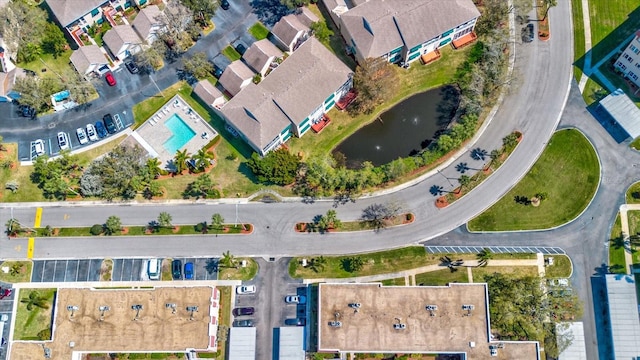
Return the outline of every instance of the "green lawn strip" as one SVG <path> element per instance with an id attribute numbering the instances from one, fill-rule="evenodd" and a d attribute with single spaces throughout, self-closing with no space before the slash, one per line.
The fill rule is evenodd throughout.
<path id="1" fill-rule="evenodd" d="M 599 182 L 600 167 L 596 153 L 593 147 L 583 135 L 577 130 L 570 129 L 558 131 L 554 134 L 540 157 L 524 178 L 510 191 L 490 208 L 468 223 L 469 229 L 473 231 L 496 231 L 546 229 L 564 224 L 578 216 L 592 199 Z M 538 192 L 543 192 L 547 194 L 547 198 L 538 207 L 516 203 L 513 199 L 517 196 L 523 196 L 530 199 Z"/>
<path id="2" fill-rule="evenodd" d="M 564 255 L 554 255 L 550 256 L 546 256 L 554 259 L 554 264 L 549 266 L 545 267 L 545 278 L 567 278 L 571 276 L 572 272 L 572 264 L 568 256 Z"/>
<path id="3" fill-rule="evenodd" d="M 449 283 L 467 283 L 469 279 L 466 268 L 462 267 L 461 268 L 457 268 L 457 270 L 453 272 L 448 269 L 445 269 L 436 271 L 417 274 L 415 275 L 415 279 L 416 285 L 431 286 L 443 286 Z"/>
<path id="4" fill-rule="evenodd" d="M 583 17 L 582 0 L 572 0 L 571 2 L 573 26 L 574 40 L 574 59 L 576 59 L 574 69 L 574 78 L 579 82 L 582 74 L 582 70 L 584 67 L 585 44 L 584 24 Z"/>
<path id="5" fill-rule="evenodd" d="M 633 183 L 633 185 L 629 186 L 629 189 L 627 189 L 627 194 L 626 198 L 627 200 L 627 204 L 640 204 L 640 182 L 636 182 L 638 183 Z"/>
<path id="6" fill-rule="evenodd" d="M 39 340 L 38 335 L 39 332 L 46 329 L 51 329 L 52 321 L 52 316 L 56 289 L 32 289 L 24 288 L 19 290 L 19 296 L 16 315 L 15 323 L 21 325 L 14 328 L 14 340 Z M 28 299 L 31 292 L 35 291 L 46 300 L 44 302 L 48 308 L 46 309 L 34 306 L 31 311 L 27 310 L 27 303 L 22 302 L 23 299 Z"/>
<path id="7" fill-rule="evenodd" d="M 407 285 L 403 276 L 402 278 L 398 278 L 388 279 L 380 281 L 384 286 L 403 286 Z"/>
<path id="8" fill-rule="evenodd" d="M 331 232 L 346 232 L 368 230 L 374 230 L 378 228 L 372 223 L 368 221 L 346 221 L 342 222 L 340 227 L 336 229 L 331 229 Z M 407 219 L 407 214 L 402 214 L 392 218 L 384 221 L 384 227 L 403 225 Z M 320 232 L 320 229 L 316 228 L 314 223 L 297 223 L 295 228 L 300 229 L 304 227 L 306 232 Z"/>
<path id="9" fill-rule="evenodd" d="M 171 266 L 172 259 L 170 258 L 166 258 L 162 260 L 161 273 L 161 281 L 171 281 L 172 279 L 172 264 Z"/>
<path id="10" fill-rule="evenodd" d="M 640 151 L 640 137 L 636 139 L 630 144 L 630 147 L 636 150 Z"/>
<path id="11" fill-rule="evenodd" d="M 363 114 L 353 117 L 345 111 L 340 111 L 336 108 L 329 111 L 328 116 L 332 119 L 332 123 L 323 129 L 322 134 L 309 133 L 301 138 L 293 137 L 286 143 L 293 154 L 303 153 L 305 157 L 316 155 L 326 155 L 336 146 L 364 125 L 373 121 L 381 114 L 409 96 L 452 82 L 454 74 L 458 65 L 465 60 L 470 47 L 455 51 L 448 47 L 441 49 L 442 58 L 434 63 L 424 66 L 416 63 L 408 69 L 397 67 L 393 69 L 398 72 L 398 81 L 403 84 L 393 98 L 378 107 L 370 114 Z"/>
<path id="12" fill-rule="evenodd" d="M 605 86 L 600 82 L 599 78 L 592 75 L 587 81 L 584 90 L 582 94 L 584 100 L 587 105 L 591 105 L 595 103 L 598 99 L 597 93 L 602 92 L 608 95 L 609 92 L 607 91 Z"/>
<path id="13" fill-rule="evenodd" d="M 204 232 L 196 230 L 196 224 L 190 224 L 186 225 L 177 225 L 172 228 L 163 227 L 151 229 L 147 226 L 132 226 L 124 227 L 125 229 L 118 234 L 114 234 L 109 236 L 124 236 L 165 235 L 202 235 Z M 91 227 L 68 227 L 66 228 L 57 228 L 54 237 L 74 237 L 95 236 L 90 233 Z M 238 234 L 242 233 L 243 229 L 242 224 L 235 225 L 229 224 L 224 224 L 226 231 L 220 228 L 215 228 L 211 225 L 207 226 L 208 230 L 205 234 L 209 235 Z M 37 228 L 36 231 L 43 237 L 44 228 Z M 249 229 L 251 225 L 244 223 L 245 229 Z M 23 238 L 31 235 L 23 234 Z"/>
<path id="14" fill-rule="evenodd" d="M 537 266 L 489 266 L 485 267 L 476 267 L 472 268 L 473 282 L 484 282 L 484 276 L 495 273 L 499 273 L 513 277 L 539 276 Z"/>
<path id="15" fill-rule="evenodd" d="M 259 40 L 266 39 L 269 33 L 269 31 L 262 23 L 258 21 L 248 29 L 248 32 L 257 40 Z"/>
<path id="16" fill-rule="evenodd" d="M 25 63 L 20 63 L 17 65 L 21 68 L 33 71 L 41 78 L 58 78 L 63 75 L 65 71 L 75 71 L 70 64 L 70 57 L 73 51 L 71 50 L 67 50 L 57 57 L 55 57 L 51 54 L 46 53 L 39 55 L 37 59 L 33 61 Z M 64 89 L 55 89 L 56 92 Z M 46 68 L 46 71 L 41 71 Z"/>
<path id="17" fill-rule="evenodd" d="M 640 27 L 640 11 L 637 0 L 618 0 L 614 1 L 600 0 L 589 0 L 589 5 L 591 32 L 593 48 L 592 65 L 599 61 L 612 50 L 622 41 L 626 39 Z"/>
<path id="18" fill-rule="evenodd" d="M 625 251 L 622 237 L 621 222 L 620 215 L 619 212 L 612 227 L 610 236 L 609 245 L 609 266 L 610 272 L 615 273 L 626 273 L 625 268 L 626 270 Z"/>
<path id="19" fill-rule="evenodd" d="M 101 281 L 110 281 L 112 280 L 113 260 L 109 258 L 107 258 L 103 260 L 101 267 Z"/>
<path id="20" fill-rule="evenodd" d="M 218 278 L 221 280 L 241 280 L 245 281 L 250 280 L 255 277 L 258 271 L 258 265 L 253 259 L 249 258 L 237 258 L 238 268 L 228 268 L 221 266 L 219 268 L 219 273 Z M 244 259 L 246 262 L 246 266 L 242 268 L 241 264 Z"/>
<path id="21" fill-rule="evenodd" d="M 221 52 L 222 54 L 228 58 L 231 62 L 242 59 L 241 58 L 241 54 L 240 54 L 230 45 L 226 46 Z"/>
<path id="22" fill-rule="evenodd" d="M 6 273 L 0 270 L 0 281 L 8 283 L 26 283 L 30 282 L 31 278 L 32 268 L 33 265 L 31 261 L 5 261 L 0 264 L 0 268 L 2 267 L 6 267 L 10 269 L 10 271 Z M 16 271 L 13 275 L 11 269 L 14 269 L 14 266 Z"/>

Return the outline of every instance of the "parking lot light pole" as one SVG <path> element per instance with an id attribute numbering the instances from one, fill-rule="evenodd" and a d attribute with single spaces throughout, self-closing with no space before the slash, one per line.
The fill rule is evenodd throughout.
<path id="1" fill-rule="evenodd" d="M 163 98 L 165 97 L 162 90 L 159 87 L 151 75 L 150 73 L 149 77 L 150 79 L 158 90 L 160 94 L 161 94 Z"/>

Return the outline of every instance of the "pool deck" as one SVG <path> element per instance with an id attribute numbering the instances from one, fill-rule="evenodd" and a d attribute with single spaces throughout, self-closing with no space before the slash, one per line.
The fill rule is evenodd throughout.
<path id="1" fill-rule="evenodd" d="M 147 151 L 150 156 L 158 158 L 163 166 L 169 170 L 174 169 L 173 160 L 175 153 L 170 153 L 165 149 L 163 145 L 167 140 L 173 136 L 172 132 L 165 124 L 174 114 L 178 115 L 184 122 L 189 127 L 196 133 L 180 150 L 186 149 L 189 154 L 193 155 L 218 135 L 217 131 L 212 127 L 177 94 L 167 102 L 155 113 L 140 126 L 131 136 Z"/>

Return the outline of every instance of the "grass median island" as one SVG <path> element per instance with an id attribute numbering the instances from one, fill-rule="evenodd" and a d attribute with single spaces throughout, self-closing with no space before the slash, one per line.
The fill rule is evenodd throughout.
<path id="1" fill-rule="evenodd" d="M 218 279 L 223 280 L 241 280 L 245 281 L 250 280 L 255 277 L 258 271 L 258 265 L 253 259 L 249 258 L 238 258 L 237 261 L 238 266 L 234 267 L 229 267 L 219 266 L 219 270 Z M 246 261 L 246 266 L 242 268 L 242 261 Z"/>
<path id="2" fill-rule="evenodd" d="M 23 283 L 30 282 L 31 278 L 32 268 L 33 265 L 31 261 L 5 261 L 0 264 L 0 268 L 7 268 L 10 270 L 8 272 L 0 271 L 0 281 L 8 283 Z"/>
<path id="3" fill-rule="evenodd" d="M 640 182 L 636 182 L 629 187 L 626 193 L 626 203 L 629 204 L 640 204 Z M 639 139 L 635 141 L 639 141 L 639 145 L 640 143 L 640 137 Z"/>
<path id="4" fill-rule="evenodd" d="M 564 224 L 576 218 L 586 207 L 592 199 L 599 184 L 600 167 L 596 152 L 585 136 L 576 129 L 560 130 L 554 134 L 540 157 L 522 180 L 510 191 L 491 207 L 467 224 L 470 231 L 500 231 L 546 229 Z M 539 206 L 533 206 L 530 199 L 541 193 L 547 198 L 539 202 Z"/>
<path id="5" fill-rule="evenodd" d="M 119 233 L 115 233 L 110 236 L 119 236 L 170 235 L 215 235 L 250 233 L 252 228 L 252 224 L 224 225 L 219 228 L 208 224 L 205 231 L 204 225 L 200 224 L 190 224 L 188 225 L 177 225 L 173 227 L 130 226 L 124 227 Z M 66 228 L 55 228 L 52 237 L 74 237 L 95 236 L 91 234 L 91 227 L 68 227 Z M 37 234 L 21 233 L 20 236 L 25 237 L 45 237 L 45 228 L 36 228 Z M 104 236 L 102 234 L 96 236 Z"/>
<path id="6" fill-rule="evenodd" d="M 415 279 L 416 285 L 429 286 L 443 286 L 449 283 L 465 283 L 469 282 L 468 276 L 466 268 L 462 267 L 453 272 L 448 269 L 445 269 L 436 271 L 417 274 L 415 275 Z"/>
<path id="7" fill-rule="evenodd" d="M 55 300 L 56 289 L 32 289 L 24 288 L 19 290 L 19 295 L 16 301 L 18 301 L 15 323 L 21 325 L 14 328 L 14 340 L 49 340 L 51 336 L 52 316 Z"/>
<path id="8" fill-rule="evenodd" d="M 553 258 L 554 265 L 545 266 L 545 278 L 567 278 L 571 276 L 572 272 L 572 263 L 569 257 L 565 255 L 553 255 L 551 256 L 545 256 L 545 258 L 549 257 Z"/>

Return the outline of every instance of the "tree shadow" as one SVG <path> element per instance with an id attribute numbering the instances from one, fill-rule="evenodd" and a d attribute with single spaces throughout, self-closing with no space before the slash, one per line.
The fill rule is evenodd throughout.
<path id="1" fill-rule="evenodd" d="M 218 262 L 218 260 L 214 258 L 209 258 L 211 259 L 207 259 L 205 267 L 205 269 L 209 275 L 211 275 L 217 272 L 218 272 L 219 267 Z"/>
<path id="2" fill-rule="evenodd" d="M 278 0 L 253 0 L 249 2 L 253 9 L 253 12 L 261 22 L 270 28 L 278 21 L 283 17 L 293 12 L 293 11 L 285 6 Z"/>

